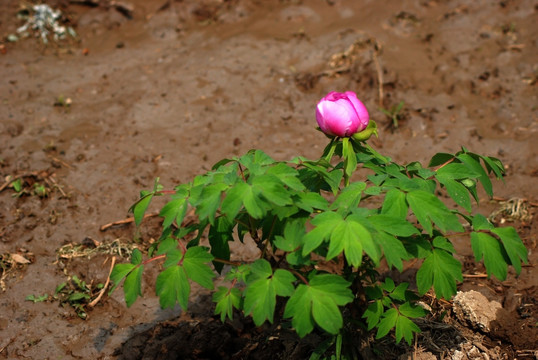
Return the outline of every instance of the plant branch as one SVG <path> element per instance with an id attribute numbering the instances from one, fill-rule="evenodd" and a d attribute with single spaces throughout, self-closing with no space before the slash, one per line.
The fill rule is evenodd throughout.
<path id="1" fill-rule="evenodd" d="M 142 262 L 142 265 L 145 265 L 151 262 L 162 259 L 166 258 L 166 254 L 162 254 L 146 260 Z"/>
<path id="2" fill-rule="evenodd" d="M 447 165 L 454 161 L 455 158 L 453 158 L 449 160 L 435 168 L 434 167 L 434 171 L 437 171 Z"/>

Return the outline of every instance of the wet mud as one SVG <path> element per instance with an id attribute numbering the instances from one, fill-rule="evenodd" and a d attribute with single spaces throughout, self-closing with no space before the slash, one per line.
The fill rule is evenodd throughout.
<path id="1" fill-rule="evenodd" d="M 0 358 L 189 359 L 261 358 L 269 353 L 276 358 L 306 359 L 321 339 L 298 340 L 293 334 L 269 325 L 257 330 L 247 319 L 223 325 L 211 316 L 213 309 L 202 291 L 193 297 L 190 314 L 177 309 L 160 310 L 154 291 L 156 268 L 149 267 L 144 276 L 144 297 L 127 309 L 121 289 L 83 309 L 86 317 L 54 294 L 59 284 L 66 282 L 77 291 L 73 275 L 86 283 L 86 293 L 96 295 L 108 276 L 112 257 L 124 262 L 134 247 L 145 249 L 158 236 L 159 218 L 147 218 L 138 234 L 131 223 L 100 228 L 128 216 L 127 211 L 142 189 L 150 189 L 156 176 L 167 189 L 208 169 L 217 161 L 258 147 L 279 161 L 298 156 L 319 157 L 327 139 L 315 130 L 314 104 L 329 91 L 355 90 L 381 128 L 380 136 L 372 145 L 398 162 L 426 161 L 437 152 L 457 152 L 463 145 L 474 152 L 499 157 L 507 168 L 506 182 L 494 182 L 496 198 L 490 202 L 484 193 L 477 210 L 501 223 L 516 227 L 529 251 L 529 263 L 518 278 L 511 269 L 506 282 L 485 278 L 483 265 L 474 263 L 469 242 L 462 238 L 454 241 L 466 275 L 461 291 L 476 290 L 503 307 L 487 334 L 452 313 L 451 304 L 431 301 L 435 311 L 447 311 L 446 325 L 424 324 L 415 349 L 361 339 L 362 358 L 376 358 L 375 345 L 388 359 L 428 352 L 439 358 L 533 359 L 537 346 L 537 263 L 538 90 L 537 4 L 527 0 L 498 1 L 432 0 L 385 1 L 213 0 L 49 1 L 49 5 L 61 9 L 80 37 L 43 45 L 39 39 L 6 40 L 22 23 L 16 16 L 21 4 L 11 0 L 0 3 L 0 256 Z M 393 109 L 403 101 L 396 123 L 378 109 Z M 238 247 L 239 255 L 252 257 L 254 249 Z M 164 199 L 156 199 L 149 211 L 155 214 Z M 47 296 L 40 301 L 24 300 L 29 296 Z M 412 278 L 412 269 L 395 277 Z M 20 179 L 21 192 L 14 188 L 14 179 Z"/>

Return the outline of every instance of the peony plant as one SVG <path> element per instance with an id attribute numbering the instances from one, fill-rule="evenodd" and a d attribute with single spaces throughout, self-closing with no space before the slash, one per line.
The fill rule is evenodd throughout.
<path id="1" fill-rule="evenodd" d="M 393 333 L 397 342 L 404 339 L 409 345 L 420 329 L 413 319 L 425 316 L 427 311 L 415 303 L 418 298 L 431 290 L 439 298 L 451 298 L 462 278 L 462 268 L 450 239 L 456 236 L 469 238 L 476 261 L 484 261 L 488 274 L 504 281 L 510 264 L 519 274 L 522 262 L 527 263 L 527 250 L 513 227 L 495 228 L 484 215 L 472 213 L 471 200 L 478 201 L 477 188 L 480 184 L 491 198 L 493 193 L 489 174 L 501 179 L 505 169 L 498 159 L 473 153 L 464 148 L 456 154 L 441 153 L 434 155 L 426 168 L 417 161 L 402 165 L 379 153 L 365 142 L 378 132 L 364 105 L 352 91 L 341 93 L 331 92 L 316 105 L 316 118 L 320 129 L 330 140 L 321 157 L 313 161 L 300 156 L 287 161 L 276 161 L 260 150 L 252 150 L 243 156 L 219 161 L 211 170 L 170 191 L 163 191 L 157 179 L 153 190 L 141 192 L 141 196 L 131 209 L 138 227 L 153 196 L 170 195 L 170 201 L 161 209 L 162 233 L 158 241 L 148 248 L 146 260 L 140 251 L 134 250 L 130 264 L 116 264 L 111 276 L 115 288 L 122 280 L 127 307 L 142 295 L 141 275 L 146 265 L 159 260 L 163 268 L 156 280 L 156 291 L 162 307 L 180 306 L 187 310 L 192 281 L 214 292 L 215 312 L 223 321 L 233 318 L 235 310 L 251 317 L 257 326 L 267 322 L 289 322 L 301 338 L 316 329 L 327 333 L 340 346 L 345 331 L 375 331 L 378 339 Z M 383 259 L 388 267 L 403 271 L 405 261 L 419 261 L 415 284 L 399 283 L 379 273 Z M 230 241 L 242 241 L 249 236 L 260 250 L 256 261 L 231 260 Z M 196 209 L 197 222 L 183 224 L 188 208 Z M 350 180 L 359 165 L 370 173 L 358 181 Z M 439 197 L 446 192 L 457 206 L 449 208 Z M 214 288 L 217 277 L 228 283 Z M 275 312 L 277 301 L 283 305 L 283 313 Z"/>

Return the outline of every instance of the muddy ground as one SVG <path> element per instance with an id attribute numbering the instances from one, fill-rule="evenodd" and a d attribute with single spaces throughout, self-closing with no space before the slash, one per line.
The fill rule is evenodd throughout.
<path id="1" fill-rule="evenodd" d="M 145 247 L 157 236 L 158 218 L 149 218 L 139 235 L 129 223 L 100 230 L 103 225 L 125 218 L 140 189 L 149 189 L 157 176 L 167 189 L 190 179 L 219 160 L 258 147 L 280 161 L 298 155 L 316 158 L 327 140 L 315 130 L 314 108 L 317 100 L 330 91 L 355 90 L 383 129 L 372 145 L 398 162 L 427 161 L 436 152 L 457 152 L 462 145 L 475 152 L 499 157 L 507 167 L 506 183 L 495 182 L 496 201 L 483 200 L 477 210 L 486 215 L 498 212 L 496 220 L 516 227 L 529 250 L 530 263 L 517 278 L 511 271 L 506 282 L 483 278 L 484 267 L 474 263 L 468 240 L 455 241 L 467 277 L 460 290 L 475 290 L 502 304 L 505 310 L 490 333 L 479 332 L 453 314 L 450 303 L 430 302 L 437 311 L 448 310 L 443 323 L 424 323 L 416 347 L 391 346 L 390 339 L 362 346 L 362 357 L 387 358 L 430 353 L 439 358 L 532 359 L 537 348 L 537 261 L 538 91 L 538 8 L 532 0 L 481 1 L 461 0 L 355 1 L 195 0 L 47 1 L 50 5 L 61 9 L 80 37 L 46 45 L 33 37 L 9 43 L 6 38 L 25 22 L 15 17 L 23 1 L 0 1 L 0 255 L 0 358 L 42 359 L 183 358 L 305 358 L 322 339 L 316 334 L 299 343 L 293 334 L 268 326 L 258 330 L 247 320 L 222 325 L 211 317 L 211 303 L 202 292 L 192 298 L 191 314 L 181 314 L 179 309 L 160 310 L 153 290 L 155 273 L 150 268 L 144 279 L 144 297 L 127 309 L 120 291 L 101 298 L 94 307 L 73 308 L 66 299 L 76 291 L 71 282 L 54 297 L 56 287 L 75 276 L 88 284 L 83 293 L 97 297 L 97 284 L 106 282 L 112 256 L 123 262 L 134 246 Z M 389 109 L 404 101 L 397 129 L 379 108 Z M 518 217 L 502 211 L 502 200 L 520 199 Z M 19 176 L 20 192 L 8 181 Z M 237 256 L 248 256 L 252 249 L 240 249 Z M 158 211 L 158 200 L 149 212 Z M 32 294 L 35 301 L 24 300 Z"/>

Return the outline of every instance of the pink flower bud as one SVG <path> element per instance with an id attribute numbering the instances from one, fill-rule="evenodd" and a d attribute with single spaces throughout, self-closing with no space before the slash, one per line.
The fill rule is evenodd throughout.
<path id="1" fill-rule="evenodd" d="M 348 91 L 344 93 L 331 92 L 321 99 L 317 105 L 316 112 L 316 119 L 321 130 L 326 134 L 332 136 L 345 137 L 349 137 L 356 133 L 365 129 L 369 122 L 369 115 L 367 110 L 363 103 L 359 100 L 354 92 Z"/>

